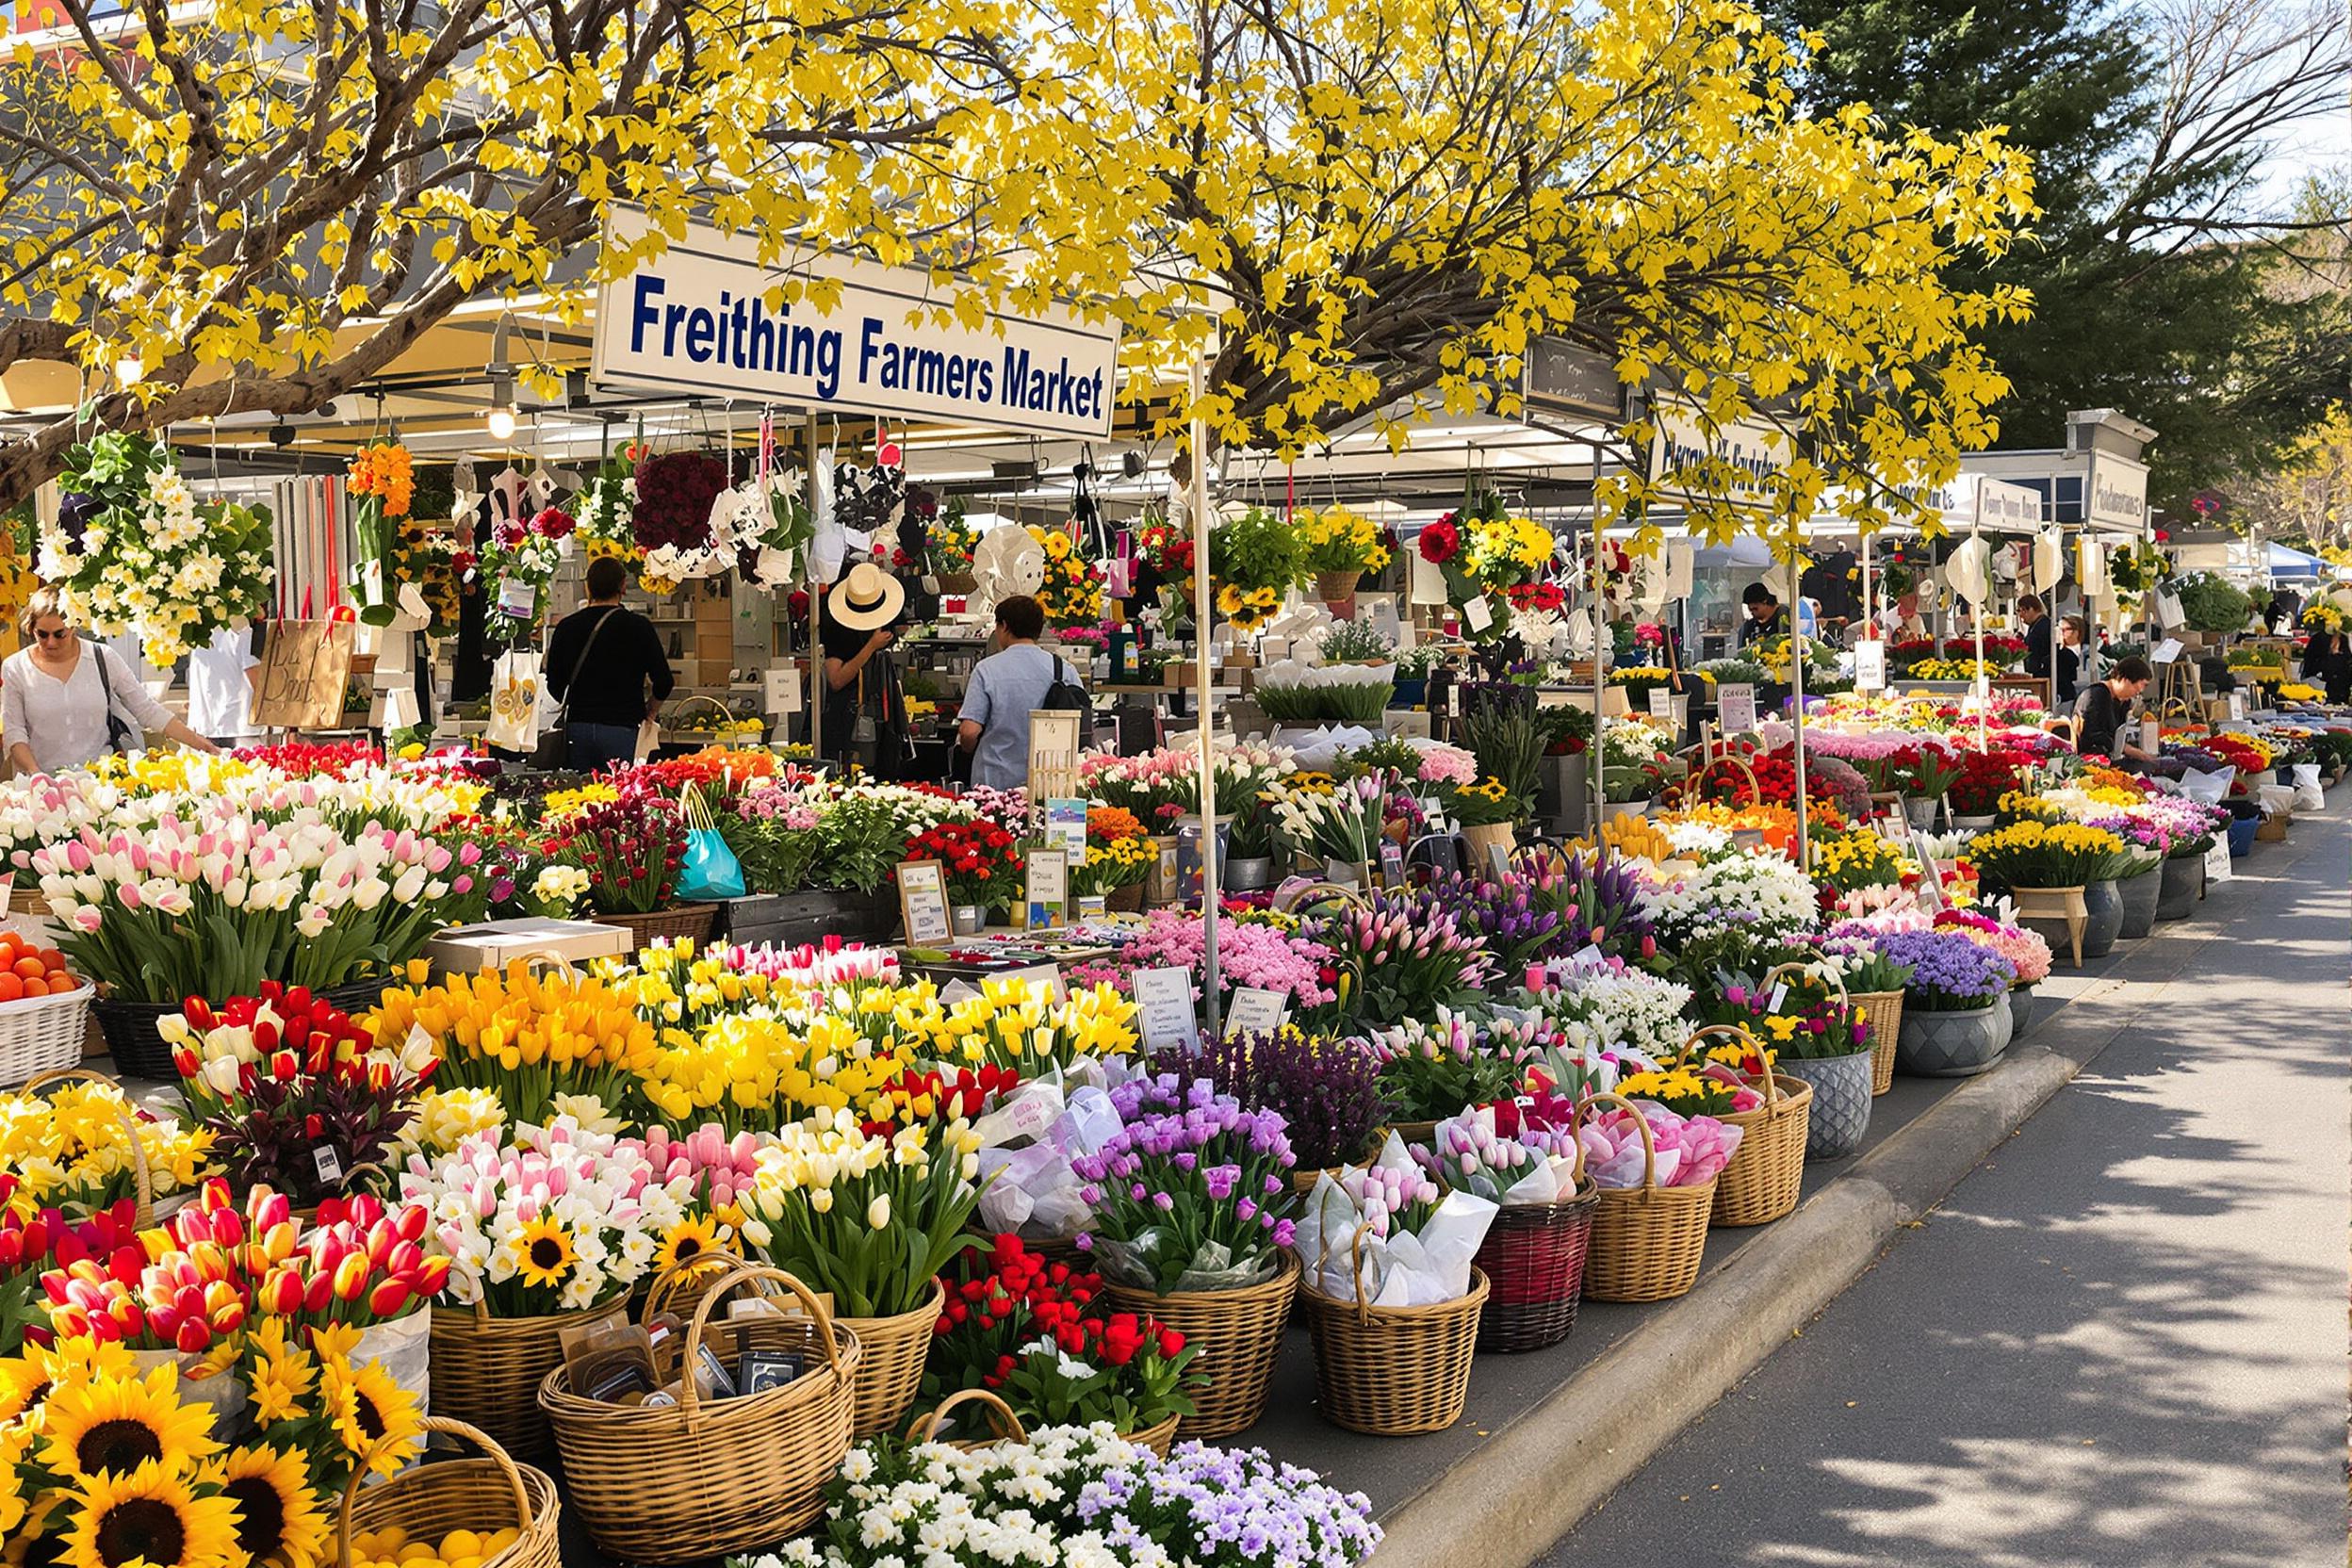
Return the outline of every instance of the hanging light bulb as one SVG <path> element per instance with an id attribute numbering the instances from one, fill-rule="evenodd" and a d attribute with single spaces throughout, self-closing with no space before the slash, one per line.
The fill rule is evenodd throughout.
<path id="1" fill-rule="evenodd" d="M 513 438 L 516 430 L 516 416 L 511 408 L 500 406 L 491 408 L 486 415 L 486 427 L 490 437 L 499 441 L 506 441 Z"/>
<path id="2" fill-rule="evenodd" d="M 513 439 L 517 427 L 513 375 L 501 365 L 492 365 L 491 369 L 491 392 L 485 420 L 488 433 L 493 439 L 502 442 Z"/>

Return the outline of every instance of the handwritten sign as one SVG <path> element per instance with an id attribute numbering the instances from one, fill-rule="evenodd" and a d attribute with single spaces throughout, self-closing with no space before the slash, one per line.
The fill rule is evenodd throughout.
<path id="1" fill-rule="evenodd" d="M 2209 884 L 2230 881 L 2232 875 L 2231 858 L 2228 842 L 2225 837 L 2218 839 L 2206 855 L 2204 862 L 2206 879 Z"/>
<path id="2" fill-rule="evenodd" d="M 1652 717 L 1671 720 L 1673 715 L 1673 693 L 1665 686 L 1658 686 L 1650 689 L 1647 694 L 1647 710 Z"/>
<path id="3" fill-rule="evenodd" d="M 1854 647 L 1854 681 L 1856 689 L 1862 691 L 1884 690 L 1886 681 L 1885 644 L 1875 639 L 1858 642 Z"/>
<path id="4" fill-rule="evenodd" d="M 935 859 L 901 862 L 896 873 L 906 943 L 915 946 L 937 946 L 952 939 L 953 926 L 942 864 Z"/>
<path id="5" fill-rule="evenodd" d="M 1224 1037 L 1230 1039 L 1240 1032 L 1269 1036 L 1280 1028 L 1288 1011 L 1286 993 L 1263 988 L 1238 986 L 1233 991 L 1224 1021 Z"/>
<path id="6" fill-rule="evenodd" d="M 1464 625 L 1472 634 L 1482 633 L 1494 625 L 1493 611 L 1486 597 L 1481 596 L 1468 601 L 1462 608 Z"/>
<path id="7" fill-rule="evenodd" d="M 252 720 L 263 728 L 331 728 L 341 719 L 358 628 L 354 621 L 279 621 L 272 626 L 263 657 L 257 692 L 252 708 Z"/>
<path id="8" fill-rule="evenodd" d="M 1730 683 L 1720 687 L 1718 694 L 1718 713 L 1722 727 L 1727 733 L 1751 733 L 1756 727 L 1755 687 L 1748 683 Z"/>
<path id="9" fill-rule="evenodd" d="M 1193 994 L 1193 983 L 1189 970 L 1168 967 L 1154 967 L 1135 970 L 1131 976 L 1131 991 L 1138 1008 L 1141 1030 L 1147 1050 L 1154 1052 L 1169 1048 L 1191 1049 L 1196 1046 L 1199 1031 Z"/>

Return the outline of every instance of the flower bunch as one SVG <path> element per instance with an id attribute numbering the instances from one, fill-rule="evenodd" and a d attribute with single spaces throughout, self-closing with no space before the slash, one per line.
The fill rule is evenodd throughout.
<path id="1" fill-rule="evenodd" d="M 939 1272 L 963 1246 L 963 1231 L 977 1202 L 977 1137 L 961 1119 L 938 1128 L 910 1124 L 886 1136 L 868 1133 L 847 1110 L 787 1125 L 757 1154 L 757 1171 L 745 1200 L 744 1239 L 776 1265 L 806 1279 L 824 1282 L 843 1315 L 861 1318 L 897 1315 L 924 1306 Z"/>
<path id="2" fill-rule="evenodd" d="M 493 1317 L 532 1316 L 585 1308 L 612 1298 L 647 1275 L 661 1241 L 685 1218 L 688 1181 L 682 1175 L 663 1184 L 642 1145 L 582 1129 L 566 1117 L 543 1125 L 518 1125 L 508 1142 L 494 1131 L 473 1135 L 444 1157 L 412 1156 L 399 1184 L 403 1201 L 422 1205 L 430 1216 L 428 1255 L 449 1262 L 444 1298 L 458 1306 L 482 1305 Z"/>
<path id="3" fill-rule="evenodd" d="M 1254 506 L 1238 516 L 1219 520 L 1209 535 L 1209 564 L 1217 612 L 1241 629 L 1254 629 L 1271 616 L 1301 574 L 1302 539 L 1282 515 Z"/>
<path id="4" fill-rule="evenodd" d="M 1919 868 L 1894 845 L 1870 828 L 1858 828 L 1812 840 L 1814 858 L 1812 874 L 1827 903 L 1835 903 L 1837 895 L 1869 887 L 1899 887 L 1918 874 Z"/>
<path id="5" fill-rule="evenodd" d="M 694 1031 L 723 1017 L 748 1012 L 776 996 L 777 988 L 770 973 L 736 960 L 746 950 L 716 943 L 703 948 L 682 939 L 651 943 L 631 956 L 597 959 L 589 972 L 623 998 L 651 1025 Z"/>
<path id="6" fill-rule="evenodd" d="M 190 1190 L 212 1169 L 213 1133 L 152 1116 L 113 1082 L 77 1081 L 48 1087 L 39 1094 L 0 1092 L 0 1173 L 13 1178 L 4 1195 L 7 1212 L 23 1218 L 45 1207 L 83 1213 L 98 1210 L 133 1194 L 137 1161 L 130 1140 L 145 1157 L 155 1197 Z"/>
<path id="7" fill-rule="evenodd" d="M 888 990 L 845 994 L 842 1006 L 826 1004 L 720 1016 L 696 1030 L 665 1027 L 637 1078 L 635 1089 L 656 1116 L 675 1128 L 708 1119 L 732 1132 L 770 1132 L 814 1113 L 865 1106 L 907 1068 L 906 1050 L 874 1022 L 888 1026 L 893 1001 Z"/>
<path id="8" fill-rule="evenodd" d="M 650 1268 L 656 1276 L 680 1269 L 690 1276 L 709 1276 L 721 1259 L 737 1254 L 737 1236 L 745 1218 L 744 1201 L 757 1181 L 760 1137 L 747 1132 L 728 1133 L 712 1121 L 676 1137 L 661 1125 L 648 1128 L 638 1145 L 654 1173 L 653 1180 L 680 1196 L 685 1217 L 660 1236 Z"/>
<path id="9" fill-rule="evenodd" d="M 1129 810 L 1155 831 L 1164 831 L 1175 819 L 1199 808 L 1199 759 L 1196 751 L 1163 748 L 1126 759 L 1107 752 L 1090 752 L 1080 757 L 1079 780 L 1094 799 Z"/>
<path id="10" fill-rule="evenodd" d="M 1410 894 L 1378 893 L 1363 907 L 1350 907 L 1314 924 L 1310 933 L 1331 950 L 1340 973 L 1335 1005 L 1369 1025 L 1396 1025 L 1465 1004 L 1495 975 L 1494 960 L 1454 913 L 1426 888 Z"/>
<path id="11" fill-rule="evenodd" d="M 1580 1054 L 1596 1054 L 1615 1048 L 1628 1048 L 1653 1058 L 1670 1053 L 1688 1033 L 1683 1015 L 1693 994 L 1690 987 L 1629 967 L 1622 959 L 1607 958 L 1570 966 L 1556 984 L 1535 994 L 1533 1000 L 1564 1048 Z"/>
<path id="12" fill-rule="evenodd" d="M 2029 929 L 2008 925 L 1965 909 L 1945 909 L 1935 915 L 1934 929 L 1962 935 L 2009 962 L 2015 971 L 2014 986 L 2037 984 L 2049 976 L 2053 962 L 2051 947 L 2042 936 Z"/>
<path id="13" fill-rule="evenodd" d="M 1322 786 L 1295 776 L 1277 785 L 1270 791 L 1274 833 L 1295 855 L 1361 866 L 1375 860 L 1383 833 L 1387 795 L 1385 777 L 1368 775 Z"/>
<path id="14" fill-rule="evenodd" d="M 1120 808 L 1098 806 L 1088 808 L 1086 859 L 1073 873 L 1073 890 L 1082 895 L 1099 895 L 1144 882 L 1158 858 L 1140 820 L 1132 812 Z"/>
<path id="15" fill-rule="evenodd" d="M 588 896 L 600 913 L 645 913 L 662 906 L 673 898 L 687 839 L 684 821 L 675 803 L 653 793 L 632 792 L 612 801 L 593 804 L 563 820 L 545 845 L 550 862 L 574 866 L 590 875 Z"/>
<path id="16" fill-rule="evenodd" d="M 1122 1126 L 1095 1152 L 1071 1161 L 1092 1217 L 1078 1244 L 1106 1275 L 1129 1285 L 1163 1294 L 1250 1284 L 1263 1278 L 1293 1238 L 1293 1225 L 1287 1217 L 1288 1173 L 1296 1159 L 1279 1115 L 1250 1111 L 1202 1078 L 1186 1086 L 1172 1073 L 1134 1079 L 1111 1091 Z"/>
<path id="17" fill-rule="evenodd" d="M 482 580 L 495 585 L 493 612 L 485 617 L 485 633 L 494 644 L 514 645 L 531 639 L 546 614 L 547 591 L 564 561 L 563 543 L 578 527 L 575 517 L 559 508 L 547 507 L 530 514 L 502 517 L 491 527 L 479 550 L 475 568 Z M 518 590 L 530 589 L 527 604 Z"/>
<path id="18" fill-rule="evenodd" d="M 1990 1006 L 2003 996 L 2018 973 L 2010 958 L 1974 940 L 1965 932 L 1939 930 L 1891 933 L 1881 939 L 1881 949 L 1888 958 L 1913 971 L 1905 988 L 1907 1001 L 1922 1008 L 1942 1011 L 1974 1010 Z"/>
<path id="19" fill-rule="evenodd" d="M 1771 1056 L 1805 1060 L 1842 1057 L 1868 1048 L 1867 1021 L 1861 1010 L 1840 1001 L 1824 966 L 1807 965 L 1767 987 L 1736 977 L 1700 1010 L 1704 1023 L 1737 1025 L 1763 1045 Z M 1751 1058 L 1736 1064 L 1743 1070 L 1762 1070 Z"/>
<path id="20" fill-rule="evenodd" d="M 942 866 L 951 903 L 1004 909 L 1021 897 L 1024 864 L 1013 835 L 992 822 L 944 822 L 906 840 L 904 858 L 938 860 Z"/>
<path id="21" fill-rule="evenodd" d="M 1221 988 L 1250 987 L 1282 992 L 1298 1007 L 1311 1007 L 1332 1002 L 1337 976 L 1332 950 L 1315 938 L 1288 933 L 1267 924 L 1221 920 L 1217 927 L 1217 952 Z M 1202 974 L 1206 941 L 1204 923 L 1198 914 L 1173 908 L 1154 910 L 1121 954 L 1122 968 L 1175 967 L 1190 971 L 1198 984 Z"/>
<path id="22" fill-rule="evenodd" d="M 943 1065 L 993 1065 L 1034 1077 L 1089 1058 L 1127 1055 L 1138 1049 L 1135 1004 L 1107 984 L 1070 987 L 1063 999 L 1054 1001 L 1050 988 L 1031 981 L 984 978 L 978 995 L 946 1003 L 927 985 L 903 992 L 886 1018 L 909 1048 Z"/>
<path id="23" fill-rule="evenodd" d="M 1657 1102 L 1642 1102 L 1638 1112 L 1613 1106 L 1604 1108 L 1579 1125 L 1576 1135 L 1584 1150 L 1586 1177 L 1595 1185 L 1611 1190 L 1639 1189 L 1644 1185 L 1645 1150 L 1636 1114 L 1647 1123 L 1655 1152 L 1654 1181 L 1660 1187 L 1694 1186 L 1719 1177 L 1741 1140 L 1743 1130 L 1706 1115 L 1684 1116 Z"/>
<path id="24" fill-rule="evenodd" d="M 1456 1115 L 1463 1109 L 1515 1095 L 1525 1079 L 1527 1068 L 1557 1041 L 1548 1025 L 1501 1019 L 1483 1020 L 1441 1007 L 1428 1020 L 1409 1020 L 1371 1033 L 1370 1043 L 1380 1062 L 1380 1087 L 1391 1119 L 1400 1121 L 1432 1120 Z"/>
<path id="25" fill-rule="evenodd" d="M 1703 1065 L 1678 1064 L 1623 1074 L 1617 1080 L 1615 1092 L 1638 1102 L 1653 1103 L 1686 1118 L 1716 1118 L 1751 1110 L 1762 1103 L 1762 1095 L 1728 1072 L 1710 1071 Z"/>
<path id="26" fill-rule="evenodd" d="M 1016 1233 L 999 1233 L 985 1243 L 970 1241 L 942 1271 L 945 1298 L 926 1361 L 924 1397 L 934 1400 L 957 1390 L 992 1385 L 1020 1348 L 1043 1334 L 1062 1343 L 1074 1339 L 1101 1289 L 1100 1276 L 1052 1260 L 1028 1247 Z"/>
<path id="27" fill-rule="evenodd" d="M 1293 520 L 1302 540 L 1302 568 L 1309 573 L 1367 573 L 1381 570 L 1390 561 L 1390 552 L 1382 541 L 1380 531 L 1368 518 L 1343 506 L 1335 505 L 1329 508 L 1297 514 Z"/>
<path id="28" fill-rule="evenodd" d="M 1968 855 L 1983 880 L 2006 888 L 2077 887 L 2115 875 L 2128 855 L 2123 840 L 2112 831 L 2079 824 L 2023 821 L 1975 836 L 1968 844 Z"/>
<path id="29" fill-rule="evenodd" d="M 1059 629 L 1074 629 L 1090 625 L 1102 618 L 1103 573 L 1076 547 L 1069 528 L 1048 529 L 1033 525 L 1026 531 L 1040 545 L 1045 563 L 1043 579 L 1036 595 L 1051 626 Z"/>
<path id="30" fill-rule="evenodd" d="M 1732 930 L 1758 939 L 1777 939 L 1811 930 L 1818 920 L 1819 901 L 1808 875 L 1783 858 L 1730 854 L 1704 862 L 1692 873 L 1649 888 L 1642 911 L 1654 923 L 1661 949 L 1679 951 L 1707 937 Z"/>
<path id="31" fill-rule="evenodd" d="M 1563 1126 L 1540 1126 L 1523 1122 L 1509 1133 L 1498 1131 L 1494 1110 L 1481 1107 L 1441 1121 L 1429 1145 L 1413 1144 L 1408 1152 L 1423 1171 L 1448 1189 L 1503 1203 L 1512 1189 L 1547 1164 L 1559 1178 L 1555 1191 L 1562 1198 L 1573 1194 L 1577 1144 L 1573 1133 Z"/>
<path id="32" fill-rule="evenodd" d="M 2007 750 L 1998 747 L 1984 752 L 1964 752 L 1959 759 L 1960 772 L 1948 787 L 1945 798 L 1954 815 L 1990 815 L 1996 812 L 2001 796 L 2015 789 L 2023 769 L 2020 760 Z"/>
<path id="33" fill-rule="evenodd" d="M 886 1135 L 894 1124 L 976 1119 L 1022 1083 L 1020 1073 L 1011 1068 L 985 1064 L 978 1068 L 906 1068 L 894 1079 L 884 1085 L 867 1104 L 867 1132 Z"/>
<path id="34" fill-rule="evenodd" d="M 1324 724 L 1378 726 L 1393 692 L 1396 667 L 1393 662 L 1310 664 L 1294 661 L 1283 661 L 1266 666 L 1259 674 L 1255 690 L 1259 704 L 1269 719 L 1278 724 L 1302 726 Z"/>
<path id="35" fill-rule="evenodd" d="M 377 1173 L 413 1119 L 415 1098 L 439 1064 L 427 1046 L 404 1037 L 392 1049 L 380 1048 L 372 1032 L 302 988 L 286 988 L 270 981 L 257 997 L 233 997 L 218 1010 L 198 997 L 157 1021 L 158 1034 L 171 1048 L 190 1112 L 214 1137 L 213 1155 L 240 1188 L 266 1184 L 309 1206 Z"/>
<path id="36" fill-rule="evenodd" d="M 1269 1035 L 1238 1032 L 1221 1040 L 1204 1042 L 1199 1055 L 1182 1052 L 1154 1070 L 1175 1071 L 1180 1078 L 1203 1077 L 1249 1109 L 1280 1116 L 1301 1169 L 1324 1169 L 1350 1164 L 1364 1157 L 1384 1111 L 1380 1086 L 1382 1057 L 1363 1040 L 1309 1032 L 1288 1022 Z"/>
<path id="37" fill-rule="evenodd" d="M 571 972 L 533 972 L 519 959 L 500 971 L 448 974 L 438 985 L 396 987 L 386 989 L 370 1021 L 380 1049 L 405 1053 L 411 1031 L 419 1031 L 439 1058 L 438 1087 L 491 1090 L 518 1123 L 541 1120 L 551 1111 L 557 1094 L 592 1095 L 610 1106 L 625 1101 L 635 1076 L 650 1068 L 655 1058 L 655 1034 L 622 996 L 601 980 Z"/>
<path id="38" fill-rule="evenodd" d="M 680 451 L 646 459 L 637 466 L 630 527 L 637 547 L 647 553 L 664 547 L 674 551 L 699 550 L 710 545 L 711 507 L 729 481 L 726 463 L 704 452 Z"/>

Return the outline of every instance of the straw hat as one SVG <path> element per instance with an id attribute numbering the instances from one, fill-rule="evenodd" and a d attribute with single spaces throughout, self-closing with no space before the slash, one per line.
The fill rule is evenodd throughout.
<path id="1" fill-rule="evenodd" d="M 861 563 L 854 566 L 831 592 L 832 612 L 836 620 L 852 630 L 874 630 L 888 626 L 897 619 L 905 605 L 905 588 L 898 579 L 871 563 Z"/>

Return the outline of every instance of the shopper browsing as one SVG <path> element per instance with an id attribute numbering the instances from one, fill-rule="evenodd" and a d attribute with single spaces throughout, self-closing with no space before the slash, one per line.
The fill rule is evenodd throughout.
<path id="1" fill-rule="evenodd" d="M 1742 602 L 1748 617 L 1738 629 L 1736 646 L 1743 649 L 1767 638 L 1782 634 L 1787 629 L 1782 609 L 1772 590 L 1760 581 L 1749 584 L 1742 594 Z"/>
<path id="2" fill-rule="evenodd" d="M 635 759 L 640 725 L 654 716 L 675 688 L 675 678 L 652 621 L 620 605 L 628 572 L 619 559 L 605 556 L 590 563 L 585 573 L 586 604 L 558 624 L 550 637 L 543 668 L 549 694 L 564 703 L 569 767 L 584 773 Z"/>
<path id="3" fill-rule="evenodd" d="M 124 661 L 110 648 L 83 639 L 67 620 L 58 590 L 44 586 L 32 594 L 18 622 L 27 645 L 0 664 L 0 734 L 5 734 L 9 760 L 17 774 L 59 773 L 86 765 L 109 753 L 141 749 L 144 731 L 159 731 L 188 748 L 218 754 L 219 746 L 177 719 L 144 689 Z"/>
<path id="4" fill-rule="evenodd" d="M 2152 679 L 2152 669 L 2144 659 L 2134 656 L 2119 661 L 2106 679 L 2084 688 L 2074 708 L 2078 728 L 2076 748 L 2081 755 L 2116 761 L 2155 762 L 2159 755 L 2144 749 L 2125 739 L 2131 710 Z"/>
<path id="5" fill-rule="evenodd" d="M 1037 645 L 1046 620 L 1038 600 L 1021 595 L 1000 601 L 995 613 L 995 651 L 973 667 L 958 716 L 958 744 L 972 755 L 972 785 L 998 789 L 1026 788 L 1028 780 L 1030 714 L 1049 706 L 1048 695 L 1058 683 L 1076 684 L 1075 673 L 1067 662 Z"/>
<path id="6" fill-rule="evenodd" d="M 2047 680 L 2052 670 L 2053 627 L 2043 601 L 2036 596 L 2029 594 L 2019 599 L 2017 609 L 2018 617 L 2024 628 L 2025 656 L 2024 669 L 2027 674 Z"/>

